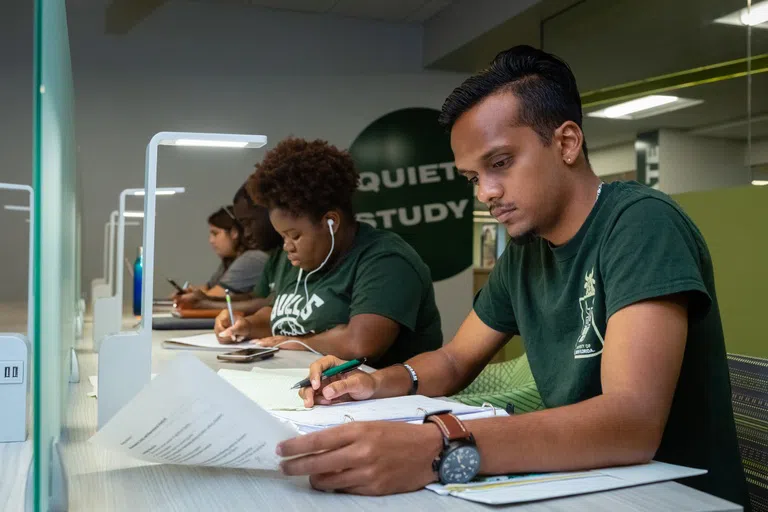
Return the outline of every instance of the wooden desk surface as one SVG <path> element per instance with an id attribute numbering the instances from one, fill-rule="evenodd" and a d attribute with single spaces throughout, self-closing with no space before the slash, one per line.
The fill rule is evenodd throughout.
<path id="1" fill-rule="evenodd" d="M 96 429 L 97 399 L 86 396 L 91 389 L 87 376 L 96 374 L 97 357 L 90 349 L 90 332 L 86 332 L 85 339 L 78 348 L 82 382 L 72 385 L 70 406 L 62 436 L 62 452 L 68 478 L 70 511 L 141 511 L 244 510 L 305 512 L 309 510 L 417 510 L 441 508 L 455 510 L 488 510 L 487 507 L 451 497 L 442 497 L 425 490 L 408 494 L 377 498 L 371 498 L 319 492 L 311 489 L 306 478 L 287 478 L 275 472 L 218 469 L 149 464 L 98 448 L 87 441 Z M 608 492 L 519 505 L 515 509 L 523 512 L 649 510 L 706 511 L 739 511 L 740 507 L 674 482 L 668 482 Z M 28 442 L 14 445 L 0 445 L 0 511 L 22 511 L 24 483 L 31 450 Z M 314 359 L 309 352 L 283 351 L 270 360 L 254 363 L 264 367 L 303 367 Z M 153 371 L 162 371 L 163 363 L 180 352 L 161 348 L 162 340 L 181 333 L 155 331 L 153 338 Z M 215 359 L 215 353 L 195 352 L 204 362 L 215 368 L 249 369 L 251 365 L 229 364 L 223 365 Z"/>

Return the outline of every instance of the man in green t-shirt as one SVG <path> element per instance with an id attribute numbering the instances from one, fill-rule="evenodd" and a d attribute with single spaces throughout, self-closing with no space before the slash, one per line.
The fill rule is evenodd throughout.
<path id="1" fill-rule="evenodd" d="M 679 207 L 665 195 L 635 183 L 604 184 L 591 170 L 583 132 L 580 98 L 573 74 L 564 62 L 544 52 L 523 45 L 499 54 L 488 69 L 466 81 L 446 99 L 440 121 L 449 128 L 458 170 L 477 186 L 477 196 L 514 239 L 498 262 L 456 337 L 445 347 L 371 374 L 357 372 L 337 381 L 320 381 L 320 371 L 340 362 L 328 356 L 310 367 L 311 388 L 301 390 L 307 404 L 404 395 L 412 392 L 432 396 L 452 395 L 467 385 L 512 335 L 522 334 L 531 369 L 547 410 L 509 417 L 460 422 L 442 418 L 422 425 L 374 423 L 343 426 L 285 441 L 277 451 L 287 457 L 311 453 L 282 463 L 286 474 L 309 474 L 314 487 L 366 494 L 384 494 L 414 490 L 439 478 L 445 483 L 456 475 L 470 478 L 475 471 L 490 474 L 572 470 L 644 463 L 653 460 L 706 469 L 708 474 L 681 482 L 737 503 L 747 505 L 745 478 L 740 462 L 730 397 L 728 367 L 710 257 L 701 233 Z M 458 467 L 451 454 L 456 442 L 468 450 Z M 477 446 L 464 437 L 470 431 Z M 440 440 L 462 438 L 450 445 Z"/>

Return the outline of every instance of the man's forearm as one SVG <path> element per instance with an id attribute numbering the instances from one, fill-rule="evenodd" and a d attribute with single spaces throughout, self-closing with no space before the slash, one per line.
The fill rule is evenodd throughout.
<path id="1" fill-rule="evenodd" d="M 421 354 L 408 360 L 408 364 L 413 368 L 417 375 L 419 383 L 417 393 L 426 396 L 447 396 L 455 393 L 465 386 L 466 377 L 461 375 L 448 352 L 442 348 L 438 350 Z M 381 398 L 406 395 L 411 390 L 412 380 L 408 371 L 400 365 L 396 365 L 373 373 L 377 383 L 376 398 Z"/>
<path id="2" fill-rule="evenodd" d="M 647 414 L 636 406 L 639 401 L 626 398 L 601 395 L 577 404 L 515 416 L 469 421 L 464 424 L 474 435 L 481 453 L 481 472 L 488 474 L 502 474 L 535 471 L 565 471 L 643 463 L 652 459 L 660 441 L 663 426 L 649 419 L 653 414 Z"/>
<path id="3" fill-rule="evenodd" d="M 435 351 L 422 353 L 406 361 L 415 371 L 419 380 L 418 393 L 427 396 L 448 396 L 456 393 L 472 382 L 509 338 L 508 334 L 495 331 L 483 323 L 473 310 L 467 317 L 451 342 Z M 377 384 L 376 397 L 389 397 L 407 394 L 412 386 L 409 371 L 398 365 L 391 368 L 384 369 L 374 374 Z"/>

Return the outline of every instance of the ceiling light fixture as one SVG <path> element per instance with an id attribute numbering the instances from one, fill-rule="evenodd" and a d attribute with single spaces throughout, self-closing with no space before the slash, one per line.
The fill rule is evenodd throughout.
<path id="1" fill-rule="evenodd" d="M 768 0 L 754 3 L 749 7 L 740 9 L 715 20 L 715 23 L 739 26 L 743 26 L 762 28 L 768 29 Z"/>
<path id="2" fill-rule="evenodd" d="M 697 100 L 664 95 L 649 95 L 601 109 L 587 114 L 590 117 L 630 120 L 645 118 L 697 105 L 704 102 L 701 100 Z"/>

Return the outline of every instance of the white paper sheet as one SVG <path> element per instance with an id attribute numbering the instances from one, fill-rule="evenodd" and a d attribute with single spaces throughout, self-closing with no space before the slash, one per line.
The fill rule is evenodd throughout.
<path id="1" fill-rule="evenodd" d="M 351 421 L 374 421 L 381 420 L 410 421 L 419 420 L 428 412 L 436 412 L 442 410 L 450 410 L 455 414 L 459 416 L 472 413 L 480 413 L 493 415 L 493 410 L 463 404 L 456 402 L 431 398 L 419 395 L 412 395 L 390 398 L 369 400 L 357 402 L 342 403 L 329 406 L 319 406 L 310 410 L 298 411 L 272 411 L 277 416 L 283 418 L 302 426 L 323 427 L 338 425 Z M 502 413 L 497 409 L 497 415 Z"/>
<path id="2" fill-rule="evenodd" d="M 104 448 L 120 452 L 137 459 L 158 463 L 256 469 L 277 469 L 280 459 L 274 452 L 278 443 L 298 435 L 298 430 L 291 425 L 277 419 L 235 389 L 191 354 L 180 354 L 168 364 L 165 369 L 89 440 Z"/>
<path id="3" fill-rule="evenodd" d="M 653 461 L 647 464 L 587 471 L 550 473 L 534 475 L 515 475 L 484 478 L 480 481 L 467 484 L 450 485 L 430 484 L 427 488 L 441 495 L 447 494 L 471 501 L 495 505 L 527 502 L 609 490 L 683 478 L 705 474 L 706 470 L 697 469 Z"/>
<path id="4" fill-rule="evenodd" d="M 215 333 L 205 333 L 199 335 L 171 338 L 163 342 L 163 347 L 167 349 L 183 349 L 206 350 L 228 352 L 244 348 L 261 347 L 258 341 L 252 340 L 239 343 L 227 344 L 221 344 L 216 337 Z"/>
<path id="5" fill-rule="evenodd" d="M 217 374 L 246 396 L 264 408 L 270 410 L 308 410 L 304 407 L 303 400 L 299 397 L 297 389 L 290 389 L 293 385 L 307 377 L 308 373 L 308 368 L 286 369 L 266 369 L 254 367 L 251 372 L 226 369 L 220 369 Z"/>

